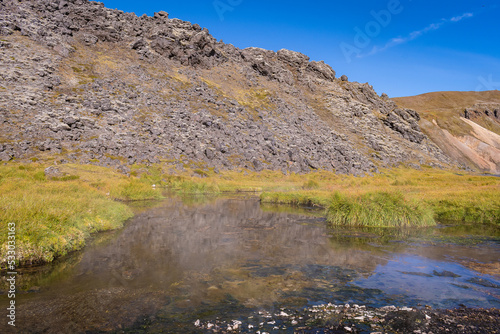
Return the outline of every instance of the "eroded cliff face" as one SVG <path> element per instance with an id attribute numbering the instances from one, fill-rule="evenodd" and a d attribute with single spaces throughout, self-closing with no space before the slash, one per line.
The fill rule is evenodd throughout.
<path id="1" fill-rule="evenodd" d="M 306 55 L 288 50 L 275 52 L 256 48 L 241 49 L 218 41 L 198 25 L 168 17 L 167 13 L 161 12 L 149 17 L 104 8 L 103 4 L 81 0 L 55 1 L 26 1 L 4 0 L 0 3 L 0 77 L 0 160 L 56 157 L 61 160 L 114 166 L 127 173 L 129 164 L 162 162 L 180 170 L 185 166 L 222 169 L 245 168 L 259 171 L 265 169 L 299 172 L 321 169 L 357 174 L 376 172 L 378 168 L 406 164 L 416 167 L 421 164 L 445 165 L 453 162 L 419 129 L 419 113 L 399 107 L 386 97 L 379 97 L 370 85 L 351 82 L 344 76 L 338 79 L 334 70 L 323 62 L 311 61 Z"/>
<path id="2" fill-rule="evenodd" d="M 400 98 L 395 99 L 398 105 L 416 109 L 422 117 L 419 124 L 423 130 L 446 154 L 459 163 L 471 169 L 484 171 L 500 175 L 500 91 L 486 91 L 484 92 L 441 92 L 429 93 L 417 96 Z"/>

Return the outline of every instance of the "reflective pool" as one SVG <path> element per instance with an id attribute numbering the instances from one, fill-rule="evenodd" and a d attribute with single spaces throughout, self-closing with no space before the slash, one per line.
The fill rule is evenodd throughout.
<path id="1" fill-rule="evenodd" d="M 198 319 L 245 319 L 257 312 L 281 308 L 298 309 L 322 303 L 353 303 L 370 306 L 431 306 L 435 308 L 451 308 L 463 304 L 470 307 L 500 307 L 500 238 L 498 229 L 485 227 L 447 226 L 414 231 L 328 228 L 320 213 L 311 210 L 260 205 L 256 198 L 216 198 L 205 200 L 172 198 L 147 208 L 138 209 L 138 214 L 121 230 L 97 235 L 86 249 L 44 267 L 23 269 L 18 279 L 17 316 L 18 331 L 56 333 L 111 332 L 196 332 L 194 324 Z M 0 308 L 6 309 L 7 297 L 4 293 L 0 298 Z"/>

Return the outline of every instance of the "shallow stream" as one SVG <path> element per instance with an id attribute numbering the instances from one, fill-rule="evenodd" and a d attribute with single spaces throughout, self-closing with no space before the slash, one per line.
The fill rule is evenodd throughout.
<path id="1" fill-rule="evenodd" d="M 122 230 L 98 234 L 84 250 L 42 267 L 22 269 L 19 274 L 17 304 L 17 331 L 22 332 L 71 333 L 117 332 L 174 333 L 197 332 L 196 321 L 234 320 L 247 324 L 258 321 L 259 314 L 278 311 L 284 308 L 298 310 L 318 304 L 356 304 L 377 307 L 389 305 L 417 307 L 452 308 L 462 305 L 470 307 L 500 308 L 500 235 L 497 228 L 446 225 L 415 231 L 328 228 L 320 212 L 281 206 L 262 206 L 256 198 L 172 198 L 137 208 L 137 214 Z M 0 297 L 0 308 L 6 310 L 8 299 L 4 292 Z M 6 325 L 3 320 L 0 325 L 0 333 Z"/>

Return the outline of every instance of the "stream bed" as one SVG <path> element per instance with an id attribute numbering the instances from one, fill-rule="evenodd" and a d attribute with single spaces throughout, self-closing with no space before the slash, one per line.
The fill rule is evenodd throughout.
<path id="1" fill-rule="evenodd" d="M 356 331 L 349 323 L 340 324 L 338 315 L 357 310 L 353 315 L 362 324 L 366 318 L 381 317 L 395 311 L 450 309 L 462 307 L 500 309 L 500 235 L 498 228 L 483 226 L 441 226 L 417 230 L 329 228 L 318 211 L 280 206 L 261 205 L 258 199 L 250 197 L 220 198 L 172 198 L 137 209 L 137 214 L 121 230 L 97 234 L 84 250 L 44 266 L 19 269 L 16 322 L 16 331 L 22 333 L 179 333 L 218 332 L 279 333 L 286 332 L 323 333 L 320 329 L 333 322 L 347 332 L 371 332 L 375 327 L 359 325 Z M 5 310 L 8 304 L 3 275 L 0 299 L 0 309 Z M 0 324 L 0 332 L 10 332 L 3 320 Z"/>

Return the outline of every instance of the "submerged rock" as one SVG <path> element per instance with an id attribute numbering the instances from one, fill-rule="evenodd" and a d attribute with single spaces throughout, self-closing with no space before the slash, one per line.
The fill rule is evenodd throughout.
<path id="1" fill-rule="evenodd" d="M 461 275 L 456 274 L 452 272 L 444 270 L 444 271 L 439 272 L 435 270 L 434 269 L 433 274 L 434 276 L 445 277 L 451 277 L 455 278 L 457 277 L 461 277 Z"/>
<path id="2" fill-rule="evenodd" d="M 475 278 L 468 279 L 467 282 L 479 285 L 486 287 L 500 289 L 500 285 L 494 283 L 482 278 L 478 277 L 473 277 Z"/>

